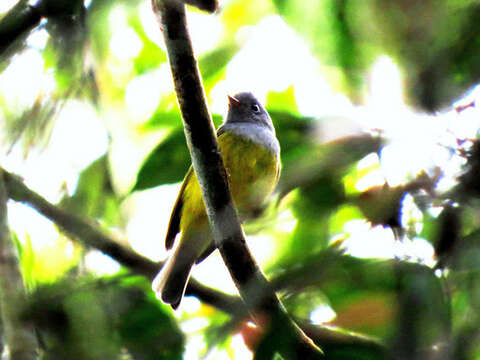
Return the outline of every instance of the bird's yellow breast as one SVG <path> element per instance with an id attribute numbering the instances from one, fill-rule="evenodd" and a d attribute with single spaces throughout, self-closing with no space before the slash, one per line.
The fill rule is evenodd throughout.
<path id="1" fill-rule="evenodd" d="M 222 156 L 228 177 L 231 193 L 241 219 L 247 218 L 262 206 L 267 198 L 271 195 L 277 185 L 280 163 L 278 157 L 266 148 L 244 137 L 226 131 L 218 139 Z M 186 186 L 183 195 L 183 206 L 180 227 L 182 231 L 193 223 L 197 225 L 208 221 L 196 174 L 193 174 Z"/>

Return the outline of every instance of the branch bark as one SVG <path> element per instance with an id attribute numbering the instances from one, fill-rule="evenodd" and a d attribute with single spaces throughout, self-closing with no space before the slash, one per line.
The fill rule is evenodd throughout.
<path id="1" fill-rule="evenodd" d="M 218 3 L 217 0 L 182 0 L 184 3 L 198 8 L 198 9 L 212 13 L 216 11 L 218 7 Z"/>
<path id="2" fill-rule="evenodd" d="M 96 224 L 81 217 L 64 210 L 52 204 L 38 194 L 28 188 L 19 177 L 0 168 L 4 175 L 4 179 L 9 197 L 13 200 L 27 204 L 36 210 L 41 214 L 53 222 L 66 234 L 72 239 L 77 241 L 85 245 L 96 249 L 111 257 L 121 264 L 137 274 L 143 275 L 152 280 L 163 264 L 154 262 L 143 256 L 120 244 L 113 236 L 109 235 Z M 195 280 L 191 279 L 186 290 L 187 294 L 198 296 L 199 299 L 228 313 L 232 313 L 238 309 L 241 302 L 239 298 L 218 292 L 199 283 Z"/>
<path id="3" fill-rule="evenodd" d="M 322 357 L 322 352 L 290 318 L 248 250 L 238 216 L 231 197 L 226 175 L 215 134 L 214 126 L 206 105 L 202 83 L 187 28 L 184 5 L 176 1 L 168 0 L 152 0 L 153 7 L 162 27 L 178 100 L 182 115 L 187 142 L 196 174 L 200 185 L 215 243 L 252 317 L 258 325 L 265 325 L 265 318 L 268 318 L 267 327 L 278 331 L 274 348 L 286 358 L 291 359 L 306 357 L 310 359 Z"/>
<path id="4" fill-rule="evenodd" d="M 25 290 L 23 284 L 22 276 L 19 267 L 19 263 L 15 247 L 13 243 L 7 222 L 7 202 L 8 198 L 4 183 L 2 170 L 0 168 L 0 306 L 6 341 L 10 354 L 11 360 L 33 360 L 37 358 L 37 342 L 33 326 L 22 319 L 23 306 L 25 302 Z"/>
<path id="5" fill-rule="evenodd" d="M 145 276 L 151 280 L 157 273 L 162 264 L 154 262 L 136 253 L 132 250 L 118 243 L 114 238 L 103 231 L 95 224 L 60 208 L 50 203 L 45 199 L 27 187 L 19 177 L 0 168 L 3 172 L 6 190 L 11 199 L 28 205 L 59 226 L 61 230 L 73 240 L 101 251 L 136 273 Z M 328 327 L 314 326 L 306 322 L 300 322 L 302 328 L 318 345 L 325 346 L 326 350 L 333 348 L 341 348 L 353 344 L 375 349 L 376 352 L 384 352 L 386 347 L 373 340 L 353 334 L 342 332 Z M 196 297 L 201 301 L 217 309 L 234 316 L 241 314 L 248 314 L 244 304 L 239 297 L 225 294 L 217 290 L 207 287 L 191 277 L 186 290 L 186 295 L 191 295 Z"/>
<path id="6" fill-rule="evenodd" d="M 6 14 L 2 18 L 0 21 L 0 56 L 17 40 L 25 35 L 34 28 L 40 24 L 41 15 L 37 8 L 28 4 L 28 0 L 21 0 Z"/>

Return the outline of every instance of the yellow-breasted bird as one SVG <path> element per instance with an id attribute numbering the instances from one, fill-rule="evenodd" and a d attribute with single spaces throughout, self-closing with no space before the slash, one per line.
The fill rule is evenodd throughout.
<path id="1" fill-rule="evenodd" d="M 251 218 L 263 208 L 267 199 L 273 192 L 278 182 L 280 171 L 280 146 L 275 134 L 275 130 L 270 116 L 253 94 L 246 92 L 228 97 L 229 107 L 226 119 L 217 132 L 218 140 L 233 199 L 242 221 Z M 163 302 L 177 308 L 183 296 L 192 266 L 206 258 L 215 248 L 203 200 L 197 178 L 191 166 L 185 177 L 173 209 L 168 227 L 165 243 L 167 249 L 172 249 L 177 233 L 181 233 L 180 239 L 152 284 L 153 289 Z"/>

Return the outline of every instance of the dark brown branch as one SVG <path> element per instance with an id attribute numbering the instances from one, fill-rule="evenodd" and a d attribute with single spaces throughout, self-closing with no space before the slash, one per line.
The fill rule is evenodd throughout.
<path id="1" fill-rule="evenodd" d="M 274 347 L 286 358 L 321 358 L 322 352 L 290 318 L 283 307 L 247 248 L 243 232 L 230 193 L 226 175 L 215 134 L 215 130 L 207 108 L 202 83 L 187 28 L 184 5 L 172 0 L 152 0 L 154 10 L 161 23 L 178 100 L 182 115 L 187 141 L 192 159 L 193 168 L 197 174 L 215 242 L 242 298 L 246 304 L 253 319 L 260 325 L 265 325 L 265 318 L 268 318 L 268 326 L 277 330 L 283 335 L 276 338 L 281 340 Z"/>
<path id="2" fill-rule="evenodd" d="M 40 24 L 41 15 L 38 9 L 28 4 L 28 0 L 21 0 L 6 14 L 0 19 L 0 55 L 2 55 L 13 43 L 26 35 L 34 28 Z"/>
<path id="3" fill-rule="evenodd" d="M 8 196 L 13 200 L 27 204 L 61 228 L 69 237 L 87 246 L 100 250 L 134 272 L 145 276 L 150 279 L 154 277 L 161 267 L 161 263 L 156 263 L 122 245 L 109 235 L 95 223 L 73 214 L 54 205 L 27 187 L 18 176 L 9 173 L 3 170 Z M 231 313 L 237 310 L 241 305 L 241 301 L 236 297 L 227 295 L 207 287 L 191 279 L 186 292 L 197 297 L 201 300 L 226 312 Z"/>
<path id="4" fill-rule="evenodd" d="M 55 223 L 71 238 L 85 245 L 98 249 L 111 257 L 134 272 L 153 280 L 161 265 L 136 253 L 132 250 L 120 244 L 112 237 L 108 235 L 94 223 L 72 214 L 50 203 L 45 199 L 28 188 L 19 177 L 3 170 L 6 189 L 9 197 L 13 200 L 18 201 L 30 206 Z M 217 290 L 205 286 L 191 278 L 185 294 L 197 297 L 201 301 L 226 313 L 236 316 L 247 315 L 248 313 L 241 299 L 235 296 L 225 294 Z M 356 335 L 346 333 L 326 327 L 312 325 L 305 322 L 301 322 L 302 329 L 318 344 L 327 348 L 340 347 L 351 344 L 361 344 L 381 351 L 385 348 L 373 340 Z"/>
<path id="5" fill-rule="evenodd" d="M 182 0 L 184 3 L 198 8 L 198 9 L 212 13 L 216 11 L 218 7 L 218 3 L 217 0 Z"/>
<path id="6" fill-rule="evenodd" d="M 22 319 L 23 306 L 25 302 L 25 292 L 17 254 L 7 223 L 7 202 L 8 198 L 3 178 L 2 170 L 0 168 L 0 306 L 6 341 L 6 344 L 9 348 L 11 360 L 33 360 L 37 358 L 37 345 L 36 338 L 33 326 Z"/>

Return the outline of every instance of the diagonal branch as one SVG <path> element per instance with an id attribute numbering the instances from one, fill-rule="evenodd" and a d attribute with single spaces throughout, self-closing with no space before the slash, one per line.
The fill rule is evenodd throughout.
<path id="1" fill-rule="evenodd" d="M 76 215 L 70 213 L 50 203 L 45 199 L 27 187 L 19 177 L 0 168 L 3 173 L 5 185 L 8 195 L 11 199 L 28 205 L 53 222 L 66 234 L 73 240 L 101 251 L 136 273 L 151 279 L 155 276 L 161 265 L 147 258 L 120 244 L 112 237 L 99 228 L 94 222 L 86 220 Z M 324 346 L 326 350 L 345 347 L 353 344 L 375 350 L 375 352 L 385 352 L 385 347 L 374 340 L 353 334 L 340 331 L 327 327 L 312 325 L 306 322 L 300 322 L 302 328 L 317 344 Z M 196 296 L 200 301 L 226 313 L 237 317 L 248 313 L 241 299 L 235 296 L 229 295 L 208 287 L 191 278 L 186 289 L 186 294 Z"/>
<path id="2" fill-rule="evenodd" d="M 13 360 L 33 360 L 37 358 L 37 342 L 33 326 L 27 322 L 22 318 L 23 306 L 25 302 L 25 291 L 19 265 L 17 253 L 7 223 L 7 202 L 8 198 L 4 183 L 2 170 L 0 168 L 0 306 L 6 342 L 10 352 L 10 358 Z"/>
<path id="3" fill-rule="evenodd" d="M 185 18 L 185 6 L 176 1 L 168 0 L 152 0 L 154 10 L 161 24 L 163 31 L 176 92 L 182 115 L 187 141 L 192 159 L 192 163 L 200 185 L 215 243 L 252 317 L 258 325 L 265 324 L 264 318 L 268 318 L 268 327 L 279 332 L 274 348 L 287 358 L 321 358 L 322 352 L 290 318 L 283 307 L 247 248 L 244 236 L 229 189 L 226 175 L 215 134 L 214 126 L 206 106 L 205 97 L 196 60 L 194 56 Z"/>
<path id="4" fill-rule="evenodd" d="M 0 53 L 2 56 L 4 52 L 13 43 L 27 34 L 34 28 L 40 24 L 41 19 L 41 15 L 39 11 L 36 7 L 29 5 L 28 0 L 20 0 L 10 11 L 1 18 L 0 23 Z"/>
<path id="5" fill-rule="evenodd" d="M 19 177 L 0 168 L 3 173 L 8 195 L 13 200 L 27 204 L 36 210 L 41 214 L 53 222 L 65 233 L 72 239 L 91 247 L 99 250 L 112 258 L 135 273 L 143 275 L 151 280 L 159 270 L 162 264 L 153 261 L 133 251 L 129 248 L 122 245 L 100 228 L 97 223 L 85 219 L 69 212 L 52 204 L 38 194 L 28 188 Z M 207 287 L 199 283 L 195 280 L 191 279 L 186 290 L 188 294 L 195 295 L 201 300 L 226 312 L 231 313 L 238 310 L 241 303 L 238 298 L 217 291 Z"/>

